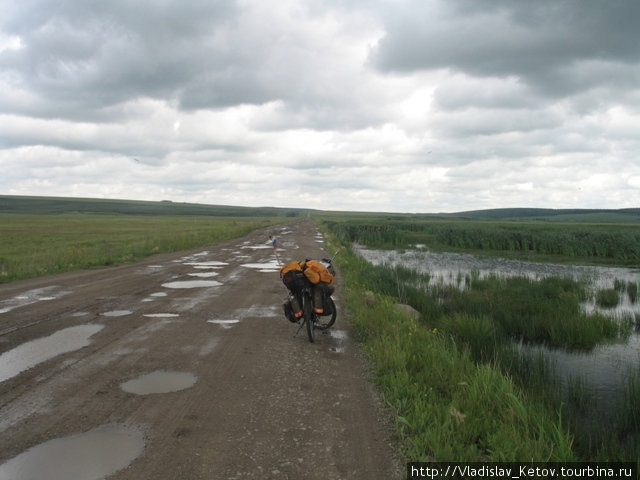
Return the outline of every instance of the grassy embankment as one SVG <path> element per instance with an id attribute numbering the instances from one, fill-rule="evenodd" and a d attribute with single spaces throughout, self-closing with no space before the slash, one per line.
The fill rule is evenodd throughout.
<path id="1" fill-rule="evenodd" d="M 467 279 L 469 287 L 463 290 L 453 287 L 427 287 L 428 279 L 410 270 L 375 267 L 350 253 L 339 256 L 338 262 L 346 281 L 350 316 L 376 366 L 377 378 L 388 402 L 396 413 L 398 431 L 403 438 L 408 460 L 559 460 L 582 459 L 628 460 L 637 458 L 640 428 L 638 375 L 633 376 L 606 428 L 585 429 L 580 426 L 588 409 L 589 393 L 579 378 L 571 379 L 563 393 L 552 368 L 544 358 L 521 355 L 513 347 L 512 337 L 566 347 L 588 349 L 603 341 L 617 341 L 628 336 L 632 328 L 629 322 L 619 322 L 602 315 L 585 315 L 578 306 L 585 293 L 584 286 L 572 280 L 554 278 L 538 281 L 521 278 Z M 403 230 L 383 222 L 366 227 L 333 223 L 331 227 L 346 245 L 355 240 L 367 244 L 385 243 L 401 246 L 408 241 L 415 241 L 416 235 L 397 241 Z M 421 313 L 420 320 L 409 319 L 392 306 L 396 302 L 409 303 Z M 606 257 L 628 261 L 628 252 L 618 256 L 616 246 L 607 249 Z M 603 227 L 594 244 L 609 236 Z M 566 229 L 557 228 L 551 231 L 564 234 L 557 241 L 566 240 Z M 582 252 L 591 256 L 598 251 L 587 246 Z M 467 228 L 477 232 L 479 226 L 472 223 Z M 582 232 L 582 226 L 574 225 L 573 232 Z M 507 227 L 516 233 L 517 224 Z M 549 229 L 539 230 L 549 237 Z M 404 231 L 418 230 L 413 225 Z M 633 234 L 623 228 L 624 236 Z M 482 224 L 480 230 L 491 232 Z M 423 232 L 430 228 L 420 225 Z"/>
<path id="2" fill-rule="evenodd" d="M 157 253 L 179 251 L 219 242 L 244 235 L 254 229 L 292 220 L 286 217 L 237 217 L 149 215 L 81 214 L 68 213 L 59 215 L 17 214 L 0 214 L 0 283 L 90 267 L 111 265 L 135 261 Z"/>

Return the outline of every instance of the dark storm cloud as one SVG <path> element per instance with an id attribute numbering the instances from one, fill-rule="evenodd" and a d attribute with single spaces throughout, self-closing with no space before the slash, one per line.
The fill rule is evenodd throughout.
<path id="1" fill-rule="evenodd" d="M 85 2 L 41 0 L 14 4 L 0 21 L 3 33 L 20 38 L 21 48 L 0 50 L 0 79 L 28 97 L 28 102 L 0 95 L 0 109 L 5 112 L 36 117 L 102 122 L 112 121 L 125 113 L 116 106 L 141 98 L 161 99 L 184 111 L 222 108 L 245 104 L 257 105 L 282 101 L 288 114 L 274 120 L 274 127 L 290 126 L 330 128 L 361 126 L 380 119 L 382 114 L 369 107 L 365 113 L 356 108 L 345 108 L 345 103 L 354 103 L 368 87 L 353 84 L 352 72 L 344 74 L 342 68 L 348 60 L 341 57 L 350 46 L 331 44 L 331 31 L 324 40 L 320 30 L 322 12 L 310 8 L 284 8 L 269 21 L 259 21 L 279 7 L 258 3 L 240 6 L 231 0 L 178 2 L 165 0 Z M 312 30 L 295 27 L 296 23 L 311 25 Z M 357 86 L 360 95 L 351 93 Z"/>
<path id="2" fill-rule="evenodd" d="M 385 19 L 387 33 L 372 56 L 375 65 L 382 70 L 405 72 L 420 70 L 449 69 L 479 77 L 515 77 L 539 93 L 552 97 L 572 94 L 604 83 L 612 87 L 630 88 L 638 84 L 639 72 L 635 67 L 640 59 L 640 31 L 637 21 L 640 16 L 640 3 L 635 0 L 608 1 L 552 0 L 523 1 L 489 0 L 454 0 L 445 2 L 423 2 L 413 1 L 402 4 L 405 8 L 394 8 Z"/>
<path id="3" fill-rule="evenodd" d="M 242 60 L 224 40 L 218 43 L 217 32 L 235 20 L 235 3 L 227 1 L 168 2 L 164 1 L 53 2 L 42 0 L 14 6 L 2 19 L 2 28 L 6 34 L 21 37 L 22 48 L 5 50 L 0 55 L 0 67 L 3 77 L 8 83 L 29 91 L 34 97 L 28 106 L 17 104 L 2 106 L 6 112 L 11 106 L 15 112 L 69 118 L 100 118 L 100 109 L 140 97 L 180 100 L 183 95 L 187 107 L 201 107 L 230 104 L 229 98 L 248 102 L 261 101 L 268 97 L 254 93 L 256 89 L 225 73 L 240 69 L 233 64 Z M 197 98 L 200 103 L 194 104 L 189 98 Z M 213 76 L 211 70 L 223 72 Z"/>

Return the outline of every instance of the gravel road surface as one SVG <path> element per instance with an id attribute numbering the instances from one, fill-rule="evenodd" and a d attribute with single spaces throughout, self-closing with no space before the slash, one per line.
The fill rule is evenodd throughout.
<path id="1" fill-rule="evenodd" d="M 335 296 L 340 316 L 330 333 L 318 335 L 314 344 L 281 314 L 286 291 L 279 279 L 274 251 L 267 242 L 270 233 L 277 237 L 281 261 L 326 256 L 321 236 L 310 220 L 289 225 L 256 231 L 243 238 L 187 252 L 159 255 L 136 264 L 75 272 L 0 285 L 0 480 L 41 479 L 322 479 L 397 479 L 403 475 L 393 453 L 392 436 L 383 407 L 368 379 L 367 367 L 341 308 L 339 281 Z"/>

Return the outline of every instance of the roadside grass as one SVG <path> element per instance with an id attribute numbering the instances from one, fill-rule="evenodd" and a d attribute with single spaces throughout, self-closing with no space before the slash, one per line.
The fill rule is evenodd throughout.
<path id="1" fill-rule="evenodd" d="M 395 414 L 397 432 L 405 448 L 404 455 L 408 460 L 471 461 L 524 461 L 573 460 L 572 437 L 564 426 L 559 411 L 552 410 L 543 401 L 528 397 L 516 383 L 492 364 L 475 362 L 469 348 L 452 336 L 406 316 L 393 305 L 399 299 L 394 295 L 381 292 L 376 286 L 380 280 L 369 276 L 371 266 L 348 250 L 337 259 L 341 274 L 345 279 L 345 290 L 349 317 L 375 367 L 375 378 L 388 404 Z M 486 322 L 477 328 L 486 337 L 492 334 Z M 366 291 L 374 291 L 375 302 L 371 302 Z"/>
<path id="2" fill-rule="evenodd" d="M 83 214 L 41 215 L 1 214 L 0 222 L 0 283 L 91 267 L 112 265 L 135 261 L 159 253 L 178 251 L 223 241 L 244 235 L 255 229 L 285 222 L 292 219 L 263 217 L 228 217 Z"/>

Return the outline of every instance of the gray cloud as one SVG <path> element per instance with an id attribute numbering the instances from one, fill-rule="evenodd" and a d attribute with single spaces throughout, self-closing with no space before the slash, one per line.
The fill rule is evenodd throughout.
<path id="1" fill-rule="evenodd" d="M 404 72 L 445 68 L 481 77 L 515 77 L 538 94 L 554 97 L 572 94 L 606 83 L 611 87 L 637 85 L 640 35 L 636 20 L 640 15 L 640 4 L 633 0 L 624 0 L 617 2 L 583 2 L 579 0 L 562 1 L 546 0 L 531 2 L 453 0 L 449 2 L 407 2 L 390 13 L 385 22 L 387 32 L 373 55 L 374 64 L 383 70 Z M 620 75 L 627 72 L 630 65 L 634 66 L 632 75 Z"/>
<path id="2" fill-rule="evenodd" d="M 369 1 L 160 0 L 88 2 L 41 0 L 22 2 L 0 1 L 0 193 L 93 196 L 240 204 L 397 211 L 448 211 L 505 206 L 590 207 L 632 207 L 640 184 L 640 166 L 637 158 L 640 117 L 640 32 L 634 27 L 640 4 L 627 0 L 618 2 L 445 0 Z"/>

